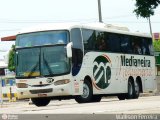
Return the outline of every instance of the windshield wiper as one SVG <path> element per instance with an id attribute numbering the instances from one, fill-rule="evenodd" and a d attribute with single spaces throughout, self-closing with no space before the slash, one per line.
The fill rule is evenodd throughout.
<path id="1" fill-rule="evenodd" d="M 39 60 L 36 64 L 36 65 L 33 66 L 30 73 L 29 72 L 28 77 L 30 77 L 34 72 L 38 66 L 39 62 Z"/>
<path id="2" fill-rule="evenodd" d="M 43 59 L 45 64 L 46 64 L 48 71 L 50 75 L 53 75 L 53 72 L 48 63 L 44 56 L 44 52 L 43 55 Z"/>
<path id="3" fill-rule="evenodd" d="M 38 57 L 39 57 L 39 59 L 36 64 L 32 67 L 29 74 L 28 73 L 28 77 L 32 77 L 31 76 L 39 65 L 40 65 L 40 53 Z"/>

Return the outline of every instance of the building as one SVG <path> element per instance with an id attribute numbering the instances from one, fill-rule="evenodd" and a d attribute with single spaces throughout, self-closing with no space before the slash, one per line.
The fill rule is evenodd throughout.
<path id="1" fill-rule="evenodd" d="M 2 37 L 1 40 L 2 41 L 15 41 L 16 39 L 16 35 L 11 35 L 13 36 Z"/>
<path id="2" fill-rule="evenodd" d="M 160 40 L 160 33 L 153 33 L 153 39 L 156 40 Z"/>
<path id="3" fill-rule="evenodd" d="M 4 53 L 3 51 L 4 55 L 2 59 L 0 59 L 0 81 L 2 84 L 2 86 L 1 85 L 0 87 L 2 87 L 2 94 L 2 98 L 12 100 L 13 96 L 15 98 L 17 97 L 15 83 L 15 73 L 10 71 L 7 69 L 8 65 L 8 52 L 6 52 Z M 1 41 L 15 41 L 16 37 L 14 34 L 13 36 L 9 36 L 1 38 Z"/>

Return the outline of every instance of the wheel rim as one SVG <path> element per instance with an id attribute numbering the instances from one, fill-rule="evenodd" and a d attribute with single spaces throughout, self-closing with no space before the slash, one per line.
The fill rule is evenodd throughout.
<path id="1" fill-rule="evenodd" d="M 83 86 L 83 93 L 82 97 L 85 98 L 87 98 L 89 95 L 89 89 L 88 85 L 84 83 Z"/>

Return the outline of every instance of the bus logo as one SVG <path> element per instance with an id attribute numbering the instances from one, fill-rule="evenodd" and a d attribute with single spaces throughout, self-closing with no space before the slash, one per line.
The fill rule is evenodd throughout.
<path id="1" fill-rule="evenodd" d="M 95 80 L 93 84 L 94 84 L 94 86 L 98 89 L 104 89 L 108 87 L 110 83 L 111 73 L 111 61 L 108 56 L 103 54 L 104 55 L 99 56 L 94 60 L 93 65 L 93 75 Z"/>

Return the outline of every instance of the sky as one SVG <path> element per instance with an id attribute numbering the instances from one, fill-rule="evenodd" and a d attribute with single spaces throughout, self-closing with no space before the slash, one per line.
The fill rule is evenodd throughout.
<path id="1" fill-rule="evenodd" d="M 0 0 L 0 37 L 3 37 L 17 34 L 20 30 L 26 27 L 29 27 L 34 26 L 38 24 L 50 23 L 63 22 L 72 22 L 89 23 L 98 22 L 98 4 L 97 0 Z M 139 31 L 139 32 L 148 33 L 150 32 L 148 20 L 141 18 L 137 18 L 137 17 L 133 11 L 135 8 L 135 0 L 101 0 L 102 14 L 102 21 L 107 24 L 111 24 L 116 25 L 129 27 L 130 31 L 134 32 Z M 155 11 L 155 15 L 151 17 L 152 29 L 153 32 L 160 32 L 160 7 L 158 7 Z M 8 50 L 14 42 L 0 42 L 0 50 Z M 3 53 L 1 51 L 0 53 L 0 57 L 1 59 Z"/>

